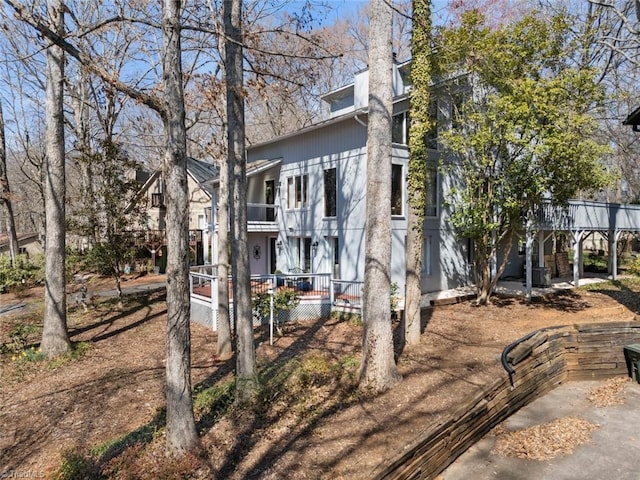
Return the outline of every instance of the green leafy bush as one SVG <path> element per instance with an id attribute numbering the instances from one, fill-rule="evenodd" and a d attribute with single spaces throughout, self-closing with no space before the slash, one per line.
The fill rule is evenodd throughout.
<path id="1" fill-rule="evenodd" d="M 640 257 L 637 257 L 630 262 L 628 268 L 628 272 L 634 275 L 640 276 Z"/>
<path id="2" fill-rule="evenodd" d="M 30 336 L 35 333 L 40 331 L 40 327 L 26 323 L 19 323 L 9 332 L 9 341 L 0 345 L 0 352 L 3 353 L 19 354 L 26 349 L 30 342 Z"/>
<path id="3" fill-rule="evenodd" d="M 274 314 L 275 318 L 279 318 L 279 312 L 282 311 L 292 310 L 298 305 L 300 300 L 299 296 L 295 290 L 287 288 L 279 288 L 274 295 Z M 264 292 L 254 296 L 252 301 L 253 311 L 258 315 L 264 317 L 268 317 L 270 313 L 270 293 Z"/>
<path id="4" fill-rule="evenodd" d="M 44 280 L 44 255 L 36 255 L 31 259 L 25 255 L 19 255 L 16 259 L 15 265 L 12 265 L 9 257 L 0 255 L 0 293 L 4 293 L 21 288 L 41 284 Z"/>

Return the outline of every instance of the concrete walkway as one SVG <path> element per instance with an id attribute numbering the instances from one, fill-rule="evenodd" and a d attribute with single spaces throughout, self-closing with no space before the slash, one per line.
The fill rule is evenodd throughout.
<path id="1" fill-rule="evenodd" d="M 421 306 L 425 307 L 430 305 L 431 300 L 461 297 L 476 294 L 475 286 L 458 287 L 459 288 L 424 294 L 421 300 Z M 574 288 L 573 279 L 567 277 L 563 278 L 555 278 L 550 287 L 533 287 L 532 292 L 532 298 L 540 297 L 552 293 Z M 526 289 L 523 278 L 519 280 L 499 281 L 496 288 L 496 293 L 511 296 L 520 297 L 524 298 L 526 293 Z M 580 279 L 580 286 L 607 281 L 611 279 L 611 276 L 594 274 L 588 274 L 588 276 Z"/>
<path id="2" fill-rule="evenodd" d="M 144 282 L 129 286 L 126 281 L 122 283 L 122 292 L 123 296 L 135 294 L 142 294 L 151 293 L 162 290 L 166 288 L 166 275 L 157 275 L 153 276 L 149 276 Z M 104 297 L 117 297 L 117 291 L 114 287 L 113 289 L 101 290 L 90 292 L 92 295 Z"/>
<path id="3" fill-rule="evenodd" d="M 585 382 L 570 382 L 560 386 L 551 392 L 519 410 L 502 424 L 509 431 L 522 430 L 532 426 L 547 423 L 561 417 L 577 417 L 599 426 L 593 433 L 590 441 L 578 447 L 570 454 L 545 461 L 530 460 L 503 456 L 490 453 L 496 442 L 496 437 L 488 435 L 473 446 L 444 471 L 438 479 L 451 480 L 487 480 L 491 479 L 510 480 L 640 480 L 640 384 L 629 382 L 625 384 L 622 396 L 625 404 L 596 408 L 587 398 L 590 391 L 605 382 L 589 381 Z"/>

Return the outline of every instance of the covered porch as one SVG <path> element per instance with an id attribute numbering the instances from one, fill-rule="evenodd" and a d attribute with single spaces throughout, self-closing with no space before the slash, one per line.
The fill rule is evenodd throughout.
<path id="1" fill-rule="evenodd" d="M 543 204 L 536 214 L 535 223 L 527 229 L 525 241 L 526 281 L 527 293 L 530 297 L 533 281 L 534 263 L 540 268 L 545 268 L 544 244 L 560 232 L 566 234 L 570 240 L 573 251 L 572 256 L 568 260 L 572 262 L 571 274 L 574 286 L 580 286 L 580 279 L 584 277 L 584 241 L 597 233 L 607 242 L 608 262 L 608 271 L 614 280 L 618 277 L 618 242 L 627 234 L 636 235 L 640 233 L 640 205 L 635 205 L 579 200 L 573 200 L 563 207 L 555 207 L 549 203 Z M 538 259 L 533 259 L 533 243 L 538 242 Z"/>

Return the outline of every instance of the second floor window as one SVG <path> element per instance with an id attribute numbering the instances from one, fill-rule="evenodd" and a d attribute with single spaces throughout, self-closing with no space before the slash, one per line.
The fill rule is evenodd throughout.
<path id="1" fill-rule="evenodd" d="M 289 177 L 287 180 L 287 209 L 293 209 L 306 208 L 308 205 L 308 175 L 298 175 L 300 176 Z"/>
<path id="2" fill-rule="evenodd" d="M 403 166 L 394 164 L 392 165 L 391 188 L 391 214 L 394 216 L 399 216 L 403 215 L 403 176 L 402 178 Z"/>
<path id="3" fill-rule="evenodd" d="M 163 193 L 152 193 L 151 196 L 151 205 L 152 207 L 161 208 L 165 206 L 165 202 L 164 195 Z"/>
<path id="4" fill-rule="evenodd" d="M 337 177 L 336 168 L 332 168 L 324 170 L 324 203 L 325 209 L 324 213 L 325 217 L 336 217 L 337 211 Z"/>
<path id="5" fill-rule="evenodd" d="M 428 217 L 436 217 L 438 214 L 437 208 L 438 204 L 438 187 L 437 183 L 438 177 L 438 173 L 437 166 L 433 163 L 428 163 L 427 166 L 426 194 L 425 215 Z"/>
<path id="6" fill-rule="evenodd" d="M 427 149 L 436 150 L 438 149 L 438 103 L 436 99 L 433 99 L 429 105 L 429 112 L 428 112 L 431 123 L 430 128 L 425 137 L 425 143 Z"/>
<path id="7" fill-rule="evenodd" d="M 408 144 L 409 120 L 409 112 L 401 112 L 401 113 L 394 115 L 392 119 L 392 142 L 405 145 Z"/>

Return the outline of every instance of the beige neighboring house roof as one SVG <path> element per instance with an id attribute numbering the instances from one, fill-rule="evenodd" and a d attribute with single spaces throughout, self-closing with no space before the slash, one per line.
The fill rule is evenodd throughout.
<path id="1" fill-rule="evenodd" d="M 213 191 L 210 181 L 213 178 L 219 176 L 219 166 L 189 157 L 187 159 L 187 175 L 192 178 L 205 194 L 211 198 Z M 157 169 L 149 176 L 141 187 L 136 195 L 136 199 L 134 203 L 138 201 L 158 179 L 162 173 L 161 169 Z M 134 205 L 129 205 L 124 211 L 130 211 Z"/>
<path id="2" fill-rule="evenodd" d="M 45 253 L 39 240 L 39 235 L 36 233 L 23 233 L 18 235 L 18 242 L 19 248 L 24 249 L 29 254 L 34 254 Z M 8 235 L 0 235 L 0 254 L 9 253 L 9 239 Z"/>

